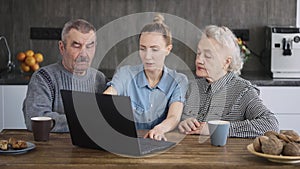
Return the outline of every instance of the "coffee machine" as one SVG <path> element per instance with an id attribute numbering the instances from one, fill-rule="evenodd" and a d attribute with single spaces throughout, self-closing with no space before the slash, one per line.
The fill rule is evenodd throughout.
<path id="1" fill-rule="evenodd" d="M 278 27 L 268 26 L 266 29 L 266 49 L 267 51 L 263 61 L 267 69 L 271 73 L 273 78 L 300 78 L 300 28 L 292 27 Z"/>

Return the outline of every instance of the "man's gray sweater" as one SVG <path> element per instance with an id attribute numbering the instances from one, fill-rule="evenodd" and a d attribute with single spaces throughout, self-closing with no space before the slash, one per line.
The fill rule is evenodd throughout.
<path id="1" fill-rule="evenodd" d="M 46 116 L 51 117 L 55 120 L 56 124 L 52 131 L 53 132 L 70 132 L 68 127 L 63 105 L 60 91 L 61 89 L 68 90 L 72 90 L 88 92 L 99 92 L 101 93 L 105 90 L 107 79 L 103 73 L 93 68 L 89 68 L 84 76 L 78 76 L 73 74 L 65 69 L 60 61 L 58 62 L 41 68 L 33 74 L 28 85 L 27 94 L 23 104 L 23 111 L 26 125 L 29 130 L 31 130 L 31 117 L 38 116 Z"/>

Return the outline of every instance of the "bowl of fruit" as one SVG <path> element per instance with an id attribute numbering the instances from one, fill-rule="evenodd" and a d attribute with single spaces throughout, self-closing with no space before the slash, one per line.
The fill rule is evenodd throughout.
<path id="1" fill-rule="evenodd" d="M 26 73 L 32 73 L 40 68 L 40 63 L 43 62 L 44 58 L 42 53 L 38 52 L 36 53 L 32 50 L 27 50 L 23 52 L 19 52 L 16 57 L 17 57 L 17 60 L 20 61 L 21 65 L 20 66 L 21 72 Z"/>

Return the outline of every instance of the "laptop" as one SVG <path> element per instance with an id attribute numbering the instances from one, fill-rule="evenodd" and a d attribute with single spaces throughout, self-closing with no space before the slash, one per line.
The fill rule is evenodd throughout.
<path id="1" fill-rule="evenodd" d="M 72 144 L 81 147 L 105 150 L 116 154 L 128 156 L 142 156 L 157 153 L 170 148 L 176 145 L 176 143 L 167 141 L 159 141 L 148 138 L 139 138 L 137 132 L 132 109 L 130 97 L 126 96 L 108 95 L 101 94 L 66 90 L 61 90 L 62 99 L 71 137 Z"/>

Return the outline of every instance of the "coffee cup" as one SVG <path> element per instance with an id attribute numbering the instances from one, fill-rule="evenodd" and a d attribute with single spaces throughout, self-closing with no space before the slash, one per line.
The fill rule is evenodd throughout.
<path id="1" fill-rule="evenodd" d="M 226 144 L 229 131 L 230 123 L 231 122 L 220 120 L 214 120 L 212 121 L 208 121 L 208 125 L 210 136 L 210 140 L 212 145 L 217 146 L 224 146 Z"/>
<path id="2" fill-rule="evenodd" d="M 36 141 L 48 141 L 49 139 L 49 135 L 50 131 L 54 128 L 55 124 L 55 120 L 50 117 L 45 117 L 41 116 L 43 117 L 33 117 L 31 118 L 32 130 L 35 142 Z"/>

